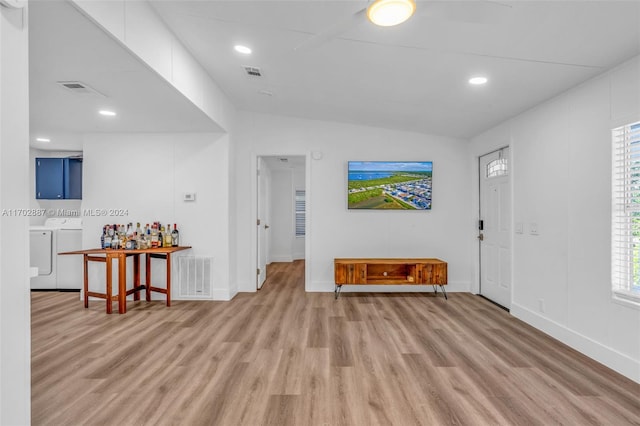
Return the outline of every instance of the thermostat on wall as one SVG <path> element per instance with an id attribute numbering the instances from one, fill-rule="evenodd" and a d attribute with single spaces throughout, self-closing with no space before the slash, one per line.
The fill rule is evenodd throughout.
<path id="1" fill-rule="evenodd" d="M 196 197 L 196 193 L 185 193 L 184 196 L 184 201 L 195 201 Z"/>

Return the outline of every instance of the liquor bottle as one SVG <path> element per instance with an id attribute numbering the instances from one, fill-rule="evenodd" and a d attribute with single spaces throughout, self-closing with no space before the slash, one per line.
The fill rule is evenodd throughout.
<path id="1" fill-rule="evenodd" d="M 174 228 L 171 233 L 172 246 L 175 247 L 179 246 L 179 232 L 177 229 L 177 224 L 174 224 Z"/>
<path id="2" fill-rule="evenodd" d="M 145 240 L 145 248 L 150 248 L 152 247 L 151 236 L 151 230 L 148 226 L 147 229 Z"/>
<path id="3" fill-rule="evenodd" d="M 126 225 L 122 224 L 119 227 L 119 233 L 118 231 L 119 239 L 119 248 L 123 249 L 126 248 L 126 233 L 125 226 Z"/>
<path id="4" fill-rule="evenodd" d="M 156 227 L 156 226 L 155 222 L 152 226 L 151 231 L 151 248 L 157 248 L 158 246 L 158 231 Z"/>
<path id="5" fill-rule="evenodd" d="M 117 225 L 114 224 L 113 227 L 114 225 L 113 233 L 111 241 L 111 248 L 114 249 L 118 249 L 119 247 L 119 238 L 117 232 Z"/>
<path id="6" fill-rule="evenodd" d="M 141 237 L 142 231 L 141 226 L 139 222 L 137 222 L 135 231 L 139 237 L 140 235 Z"/>
<path id="7" fill-rule="evenodd" d="M 158 237 L 158 246 L 159 248 L 163 247 L 164 243 L 164 237 L 165 231 L 164 227 L 160 227 L 162 228 L 159 228 Z"/>
<path id="8" fill-rule="evenodd" d="M 103 226 L 103 231 L 101 235 L 100 240 L 101 244 L 100 245 L 103 250 L 105 247 L 105 240 L 106 230 L 106 226 Z"/>
<path id="9" fill-rule="evenodd" d="M 104 238 L 104 243 L 103 247 L 106 249 L 110 249 L 112 245 L 112 231 L 109 225 L 106 225 L 106 232 Z"/>
<path id="10" fill-rule="evenodd" d="M 171 225 L 168 225 L 166 231 L 164 235 L 164 242 L 163 247 L 171 247 L 172 245 L 171 229 Z"/>
<path id="11" fill-rule="evenodd" d="M 126 237 L 127 241 L 129 240 L 133 240 L 133 238 L 135 230 L 132 223 L 128 223 L 127 225 L 126 232 Z"/>

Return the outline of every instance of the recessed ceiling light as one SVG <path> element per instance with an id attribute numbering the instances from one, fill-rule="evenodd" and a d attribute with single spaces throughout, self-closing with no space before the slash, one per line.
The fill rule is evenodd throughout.
<path id="1" fill-rule="evenodd" d="M 234 48 L 237 52 L 244 54 L 251 54 L 252 52 L 252 51 L 249 47 L 242 45 L 235 45 Z"/>
<path id="2" fill-rule="evenodd" d="M 487 83 L 488 81 L 489 80 L 485 77 L 479 76 L 471 78 L 468 80 L 469 84 L 476 85 L 482 85 Z"/>
<path id="3" fill-rule="evenodd" d="M 416 4 L 414 0 L 375 0 L 367 9 L 367 18 L 373 23 L 380 26 L 393 26 L 404 22 L 412 16 L 416 9 Z"/>
<path id="4" fill-rule="evenodd" d="M 40 142 L 44 142 L 47 143 L 51 141 L 49 138 L 36 138 L 36 141 Z"/>
<path id="5" fill-rule="evenodd" d="M 100 114 L 104 116 L 115 116 L 117 115 L 116 112 L 107 110 L 100 110 L 99 113 Z"/>

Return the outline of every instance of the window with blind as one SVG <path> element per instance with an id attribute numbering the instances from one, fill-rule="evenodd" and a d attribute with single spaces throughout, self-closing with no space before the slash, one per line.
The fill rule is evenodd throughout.
<path id="1" fill-rule="evenodd" d="M 305 190 L 295 190 L 295 233 L 296 237 L 305 237 L 305 213 L 306 209 L 305 196 Z"/>
<path id="2" fill-rule="evenodd" d="M 617 128 L 612 131 L 613 148 L 612 203 L 612 288 L 614 297 L 640 304 L 640 121 Z"/>

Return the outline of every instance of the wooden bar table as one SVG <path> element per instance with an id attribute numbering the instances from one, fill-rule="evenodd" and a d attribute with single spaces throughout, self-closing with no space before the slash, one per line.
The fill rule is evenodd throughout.
<path id="1" fill-rule="evenodd" d="M 146 300 L 151 301 L 151 291 L 162 293 L 166 295 L 166 306 L 171 306 L 171 255 L 178 251 L 190 249 L 190 246 L 180 246 L 178 247 L 170 247 L 128 250 L 124 249 L 90 249 L 58 253 L 62 255 L 83 255 L 84 261 L 84 307 L 88 309 L 89 296 L 106 299 L 106 313 L 112 313 L 112 301 L 118 301 L 118 312 L 122 314 L 126 313 L 126 297 L 134 293 L 134 300 L 140 300 L 140 290 L 146 290 Z M 88 291 L 88 264 L 92 261 L 106 263 L 106 284 L 105 293 L 93 292 Z M 166 289 L 152 286 L 151 281 L 151 258 L 157 258 L 166 260 Z M 126 290 L 126 257 L 134 256 L 133 289 Z M 112 265 L 114 260 L 118 260 L 118 294 L 112 295 Z M 145 254 L 145 268 L 146 276 L 144 286 L 140 282 L 140 254 Z"/>

